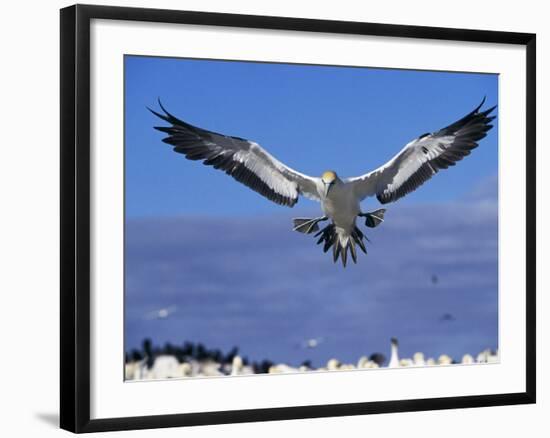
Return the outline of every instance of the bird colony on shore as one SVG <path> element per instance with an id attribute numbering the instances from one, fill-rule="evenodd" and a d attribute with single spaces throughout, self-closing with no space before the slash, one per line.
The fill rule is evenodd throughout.
<path id="1" fill-rule="evenodd" d="M 141 351 L 135 350 L 126 355 L 125 372 L 125 380 L 148 380 L 193 377 L 235 376 L 237 375 L 298 373 L 312 371 L 336 371 L 366 369 L 410 367 L 462 364 L 496 363 L 499 359 L 498 353 L 487 349 L 475 356 L 466 353 L 459 362 L 444 353 L 436 359 L 432 357 L 426 358 L 423 353 L 417 352 L 410 358 L 399 358 L 397 339 L 392 338 L 390 359 L 386 365 L 386 358 L 381 353 L 375 353 L 369 356 L 361 356 L 356 363 L 344 363 L 334 358 L 328 360 L 324 367 L 313 368 L 310 361 L 305 361 L 299 366 L 293 366 L 283 363 L 276 364 L 268 360 L 250 363 L 247 358 L 239 356 L 237 348 L 233 348 L 229 353 L 224 355 L 220 350 L 208 350 L 201 344 L 186 343 L 183 347 L 176 347 L 168 344 L 162 349 L 154 348 L 149 340 L 145 340 Z"/>

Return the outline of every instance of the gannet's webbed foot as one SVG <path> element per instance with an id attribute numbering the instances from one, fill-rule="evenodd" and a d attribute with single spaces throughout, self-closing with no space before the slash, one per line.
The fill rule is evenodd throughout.
<path id="1" fill-rule="evenodd" d="M 387 210 L 383 208 L 367 213 L 361 213 L 357 216 L 365 217 L 365 225 L 368 227 L 373 228 L 377 226 L 384 221 L 384 215 L 386 211 Z"/>
<path id="2" fill-rule="evenodd" d="M 319 230 L 318 222 L 324 221 L 328 219 L 326 216 L 315 218 L 294 218 L 293 221 L 294 226 L 293 230 L 306 234 L 310 234 Z"/>

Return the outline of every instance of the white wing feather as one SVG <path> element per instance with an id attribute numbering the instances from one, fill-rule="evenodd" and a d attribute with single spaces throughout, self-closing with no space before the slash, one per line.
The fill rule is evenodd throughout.
<path id="1" fill-rule="evenodd" d="M 376 195 L 378 200 L 383 204 L 395 201 L 416 189 L 439 171 L 454 165 L 478 146 L 478 141 L 485 137 L 487 132 L 492 128 L 491 122 L 495 117 L 489 115 L 495 107 L 490 108 L 482 112 L 479 111 L 485 100 L 485 98 L 477 108 L 458 121 L 434 133 L 423 135 L 409 143 L 396 155 L 384 165 L 373 171 L 358 177 L 346 179 L 353 185 L 354 191 L 360 199 Z"/>
<path id="2" fill-rule="evenodd" d="M 163 141 L 175 147 L 174 151 L 184 154 L 189 160 L 202 160 L 205 165 L 210 165 L 223 171 L 237 180 L 274 202 L 291 207 L 295 205 L 300 194 L 314 200 L 320 200 L 317 188 L 320 184 L 320 179 L 308 176 L 292 169 L 275 158 L 258 144 L 242 138 L 223 135 L 196 127 L 180 120 L 169 113 L 159 102 L 161 107 L 165 114 L 150 111 L 173 126 L 155 128 L 169 135 Z"/>

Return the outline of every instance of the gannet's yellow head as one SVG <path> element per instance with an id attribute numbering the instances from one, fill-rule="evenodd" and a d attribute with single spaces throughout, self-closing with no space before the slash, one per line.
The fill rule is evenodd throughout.
<path id="1" fill-rule="evenodd" d="M 331 170 L 328 170 L 323 173 L 321 178 L 324 184 L 330 184 L 334 183 L 337 178 L 337 176 L 335 172 Z"/>
<path id="2" fill-rule="evenodd" d="M 321 177 L 325 190 L 324 195 L 326 198 L 328 195 L 330 190 L 337 180 L 338 178 L 335 172 L 330 170 L 324 172 Z"/>

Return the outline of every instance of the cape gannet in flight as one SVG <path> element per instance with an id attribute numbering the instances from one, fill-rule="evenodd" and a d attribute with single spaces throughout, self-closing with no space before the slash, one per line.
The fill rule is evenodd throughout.
<path id="1" fill-rule="evenodd" d="M 496 106 L 480 112 L 484 99 L 475 109 L 459 120 L 436 132 L 424 134 L 413 140 L 384 165 L 361 176 L 343 179 L 333 170 L 325 171 L 321 177 L 308 176 L 285 165 L 256 143 L 242 138 L 212 132 L 189 124 L 172 115 L 158 102 L 164 114 L 149 110 L 172 126 L 154 127 L 169 135 L 162 141 L 173 146 L 175 151 L 184 154 L 189 160 L 201 160 L 205 164 L 221 170 L 275 203 L 290 207 L 296 204 L 300 195 L 320 202 L 324 215 L 317 218 L 294 218 L 294 230 L 307 234 L 314 233 L 326 253 L 332 246 L 335 263 L 339 257 L 346 267 L 348 249 L 354 262 L 357 257 L 355 244 L 366 254 L 363 232 L 356 226 L 356 217 L 365 217 L 365 226 L 373 228 L 384 221 L 385 208 L 368 213 L 361 212 L 360 201 L 375 195 L 380 203 L 385 204 L 396 201 L 416 189 L 439 171 L 454 165 L 478 146 L 478 141 L 482 139 L 492 127 L 490 123 L 496 116 L 489 116 Z M 318 222 L 330 220 L 329 225 L 319 230 Z"/>

